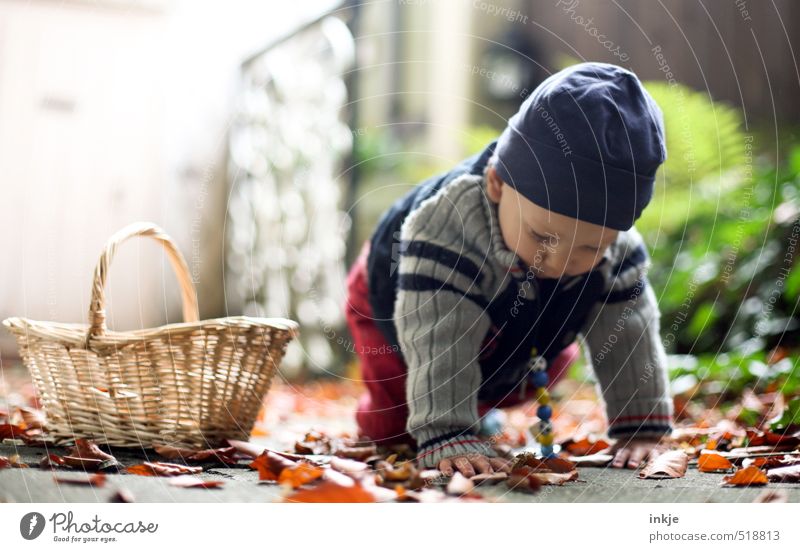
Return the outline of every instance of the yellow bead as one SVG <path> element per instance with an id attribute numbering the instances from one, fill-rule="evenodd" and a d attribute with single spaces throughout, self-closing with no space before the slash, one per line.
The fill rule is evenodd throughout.
<path id="1" fill-rule="evenodd" d="M 537 392 L 536 398 L 537 402 L 541 405 L 547 405 L 550 403 L 550 399 L 549 392 L 544 388 L 539 388 Z"/>
<path id="2" fill-rule="evenodd" d="M 540 444 L 545 445 L 552 445 L 554 440 L 552 432 L 551 434 L 542 434 L 538 435 L 536 439 Z"/>
<path id="3" fill-rule="evenodd" d="M 536 346 L 533 346 L 531 349 L 531 355 L 532 357 L 537 355 L 538 354 L 538 350 Z"/>

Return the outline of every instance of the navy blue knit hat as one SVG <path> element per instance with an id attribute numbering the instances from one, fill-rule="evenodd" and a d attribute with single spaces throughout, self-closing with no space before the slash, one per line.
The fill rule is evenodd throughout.
<path id="1" fill-rule="evenodd" d="M 634 73 L 613 64 L 588 62 L 574 65 L 552 75 L 540 84 L 522 104 L 498 140 L 496 169 L 500 178 L 534 203 L 555 212 L 618 230 L 629 230 L 652 198 L 656 170 L 666 158 L 663 117 L 661 110 Z"/>

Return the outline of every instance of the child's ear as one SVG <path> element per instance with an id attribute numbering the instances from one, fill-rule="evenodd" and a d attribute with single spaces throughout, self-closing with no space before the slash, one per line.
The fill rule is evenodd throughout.
<path id="1" fill-rule="evenodd" d="M 495 167 L 493 166 L 488 168 L 486 175 L 486 186 L 487 194 L 492 202 L 499 204 L 502 193 L 502 187 L 503 183 L 502 180 L 497 173 Z"/>

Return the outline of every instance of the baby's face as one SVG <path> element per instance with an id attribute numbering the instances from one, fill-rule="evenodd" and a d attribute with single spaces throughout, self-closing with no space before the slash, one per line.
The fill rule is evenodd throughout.
<path id="1" fill-rule="evenodd" d="M 619 231 L 556 213 L 533 203 L 499 178 L 494 169 L 490 168 L 487 175 L 487 191 L 491 200 L 498 204 L 499 223 L 506 246 L 513 251 L 542 278 L 558 278 L 585 273 L 593 269 L 601 261 L 606 250 L 615 240 Z"/>

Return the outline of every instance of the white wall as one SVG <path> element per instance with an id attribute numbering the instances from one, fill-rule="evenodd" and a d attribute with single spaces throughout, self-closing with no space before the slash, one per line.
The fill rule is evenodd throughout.
<path id="1" fill-rule="evenodd" d="M 224 152 L 240 61 L 252 51 L 329 5 L 330 1 L 304 2 L 288 9 L 284 2 L 178 0 L 161 2 L 150 0 L 145 7 L 121 0 L 106 2 L 0 0 L 0 248 L 3 269 L 0 273 L 0 317 L 21 316 L 43 320 L 85 322 L 93 268 L 103 243 L 112 232 L 134 220 L 153 220 L 177 240 L 198 282 L 201 316 L 223 314 L 222 267 L 222 236 L 226 195 Z M 177 290 L 167 262 L 153 244 L 133 243 L 121 249 L 109 275 L 109 326 L 118 329 L 153 326 L 180 317 Z M 4 356 L 16 351 L 4 331 L 0 349 Z"/>

